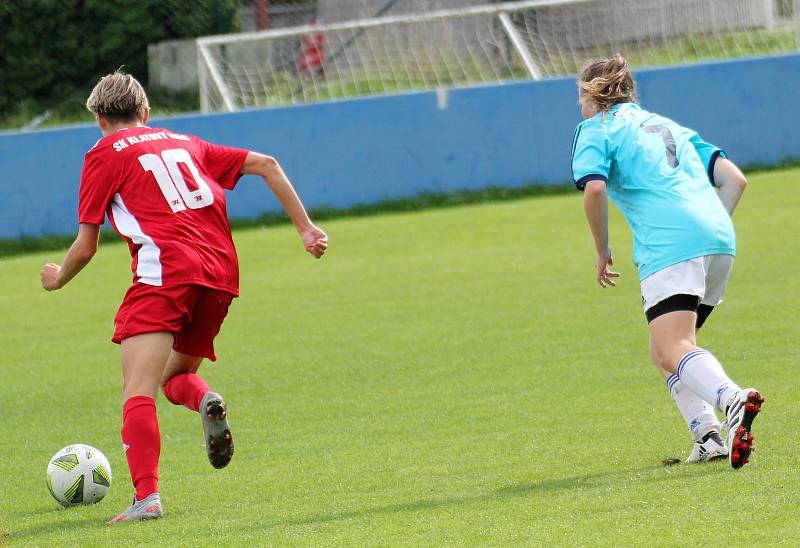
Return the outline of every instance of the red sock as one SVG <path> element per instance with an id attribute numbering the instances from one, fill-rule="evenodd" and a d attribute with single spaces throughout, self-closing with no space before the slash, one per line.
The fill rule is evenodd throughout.
<path id="1" fill-rule="evenodd" d="M 198 411 L 200 403 L 205 394 L 211 391 L 208 385 L 201 377 L 194 373 L 184 373 L 171 377 L 163 386 L 163 390 L 165 395 L 169 401 L 176 405 L 183 405 L 194 411 Z"/>
<path id="2" fill-rule="evenodd" d="M 135 488 L 137 500 L 141 500 L 153 493 L 158 491 L 158 462 L 160 454 L 160 436 L 154 399 L 146 396 L 134 396 L 125 401 L 123 408 L 123 425 L 121 434 L 132 482 Z"/>

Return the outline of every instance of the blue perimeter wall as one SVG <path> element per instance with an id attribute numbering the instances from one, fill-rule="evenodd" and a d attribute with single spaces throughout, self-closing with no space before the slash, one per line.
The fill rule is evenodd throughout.
<path id="1" fill-rule="evenodd" d="M 570 181 L 570 155 L 574 126 L 580 121 L 574 78 L 561 78 L 535 82 L 514 83 L 332 102 L 303 106 L 246 111 L 229 114 L 183 116 L 151 121 L 150 126 L 194 134 L 208 140 L 267 153 L 278 158 L 308 208 L 341 207 L 418 194 L 425 191 L 441 192 L 497 186 L 516 187 L 531 184 L 561 184 Z M 769 165 L 800 157 L 800 107 L 800 54 L 636 71 L 641 104 L 697 131 L 707 140 L 725 148 L 731 159 L 743 166 L 755 163 Z M 77 191 L 84 154 L 101 135 L 94 125 L 32 132 L 0 134 L 0 238 L 74 233 L 77 227 Z M 231 218 L 245 218 L 279 210 L 279 205 L 260 180 L 247 176 L 228 197 Z"/>

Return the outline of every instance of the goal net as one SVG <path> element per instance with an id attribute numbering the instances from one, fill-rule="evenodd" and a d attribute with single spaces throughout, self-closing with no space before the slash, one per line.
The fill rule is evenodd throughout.
<path id="1" fill-rule="evenodd" d="M 575 74 L 587 60 L 622 51 L 634 66 L 656 66 L 797 51 L 800 44 L 800 0 L 525 0 L 479 4 L 466 0 L 405 0 L 384 2 L 383 7 L 392 5 L 417 6 L 418 13 L 395 13 L 389 8 L 376 17 L 201 38 L 197 40 L 201 105 L 204 112 L 312 102 L 330 99 L 526 79 L 541 79 Z M 365 5 L 374 0 L 338 0 Z"/>

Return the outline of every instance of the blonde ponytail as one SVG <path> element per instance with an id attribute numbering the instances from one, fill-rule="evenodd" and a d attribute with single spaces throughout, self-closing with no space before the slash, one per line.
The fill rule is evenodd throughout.
<path id="1" fill-rule="evenodd" d="M 580 91 L 596 104 L 600 112 L 606 112 L 615 104 L 636 101 L 635 84 L 627 59 L 622 54 L 618 53 L 610 58 L 592 61 L 581 71 L 578 81 Z"/>

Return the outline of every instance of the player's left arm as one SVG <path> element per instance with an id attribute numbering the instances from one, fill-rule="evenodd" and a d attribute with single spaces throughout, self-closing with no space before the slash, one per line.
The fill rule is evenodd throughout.
<path id="1" fill-rule="evenodd" d="M 718 195 L 723 205 L 731 217 L 744 191 L 747 184 L 746 178 L 739 168 L 732 162 L 726 158 L 719 157 L 716 161 L 713 168 L 714 183 L 717 188 Z"/>
<path id="2" fill-rule="evenodd" d="M 306 250 L 316 258 L 320 258 L 327 250 L 328 238 L 325 232 L 314 224 L 309 217 L 300 199 L 286 175 L 277 161 L 273 157 L 250 151 L 240 169 L 240 174 L 251 174 L 261 176 L 284 208 L 302 239 Z"/>
<path id="3" fill-rule="evenodd" d="M 747 185 L 746 178 L 738 167 L 728 159 L 724 151 L 712 144 L 705 142 L 698 134 L 693 132 L 689 139 L 707 170 L 709 181 L 716 188 L 720 200 L 731 217 Z"/>
<path id="4" fill-rule="evenodd" d="M 75 240 L 66 254 L 62 266 L 52 263 L 45 264 L 40 273 L 42 287 L 48 291 L 60 289 L 78 274 L 91 260 L 97 251 L 100 229 L 100 225 L 85 223 L 81 223 Z"/>

